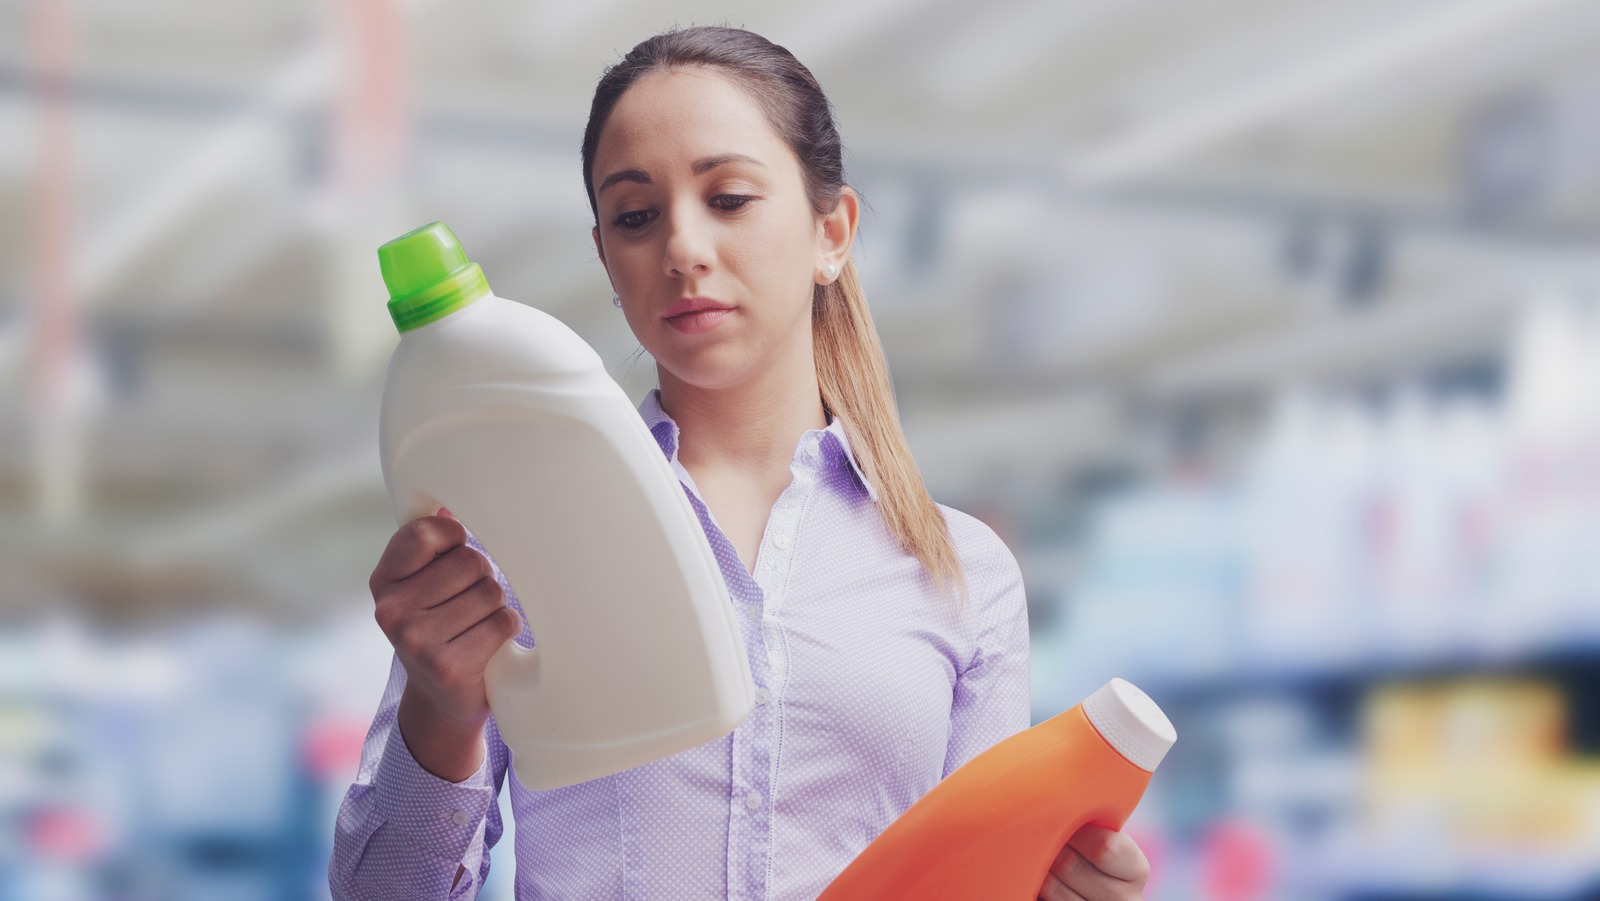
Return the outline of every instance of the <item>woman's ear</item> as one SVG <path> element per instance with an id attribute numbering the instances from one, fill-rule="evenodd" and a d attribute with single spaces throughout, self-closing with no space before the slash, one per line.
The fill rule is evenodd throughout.
<path id="1" fill-rule="evenodd" d="M 843 268 L 849 257 L 859 222 L 860 205 L 859 196 L 847 185 L 842 187 L 840 195 L 834 209 L 818 218 L 818 256 L 817 269 L 824 274 L 830 270 L 835 274 L 825 277 L 824 284 L 832 281 Z"/>

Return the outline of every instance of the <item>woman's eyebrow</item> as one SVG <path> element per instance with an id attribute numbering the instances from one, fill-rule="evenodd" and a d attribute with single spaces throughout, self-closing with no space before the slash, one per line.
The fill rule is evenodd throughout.
<path id="1" fill-rule="evenodd" d="M 707 157 L 694 161 L 691 165 L 691 169 L 694 174 L 700 175 L 721 165 L 732 162 L 745 162 L 765 167 L 762 162 L 750 156 L 738 153 L 728 153 Z"/>
<path id="2" fill-rule="evenodd" d="M 719 166 L 733 162 L 744 162 L 766 167 L 761 161 L 747 155 L 738 153 L 728 153 L 702 158 L 691 163 L 691 171 L 696 175 L 701 175 Z M 600 183 L 596 191 L 597 197 L 614 184 L 625 181 L 646 185 L 654 184 L 650 175 L 642 169 L 624 169 L 606 176 Z"/>
<path id="3" fill-rule="evenodd" d="M 596 190 L 597 197 L 614 184 L 626 181 L 647 185 L 652 184 L 650 176 L 641 169 L 626 169 L 611 174 L 604 178 Z"/>

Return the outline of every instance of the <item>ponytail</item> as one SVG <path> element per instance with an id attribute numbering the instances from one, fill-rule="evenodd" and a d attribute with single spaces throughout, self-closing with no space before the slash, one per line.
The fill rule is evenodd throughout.
<path id="1" fill-rule="evenodd" d="M 969 600 L 967 584 L 944 516 L 928 492 L 903 434 L 883 351 L 853 262 L 847 260 L 839 278 L 829 286 L 816 286 L 812 320 L 817 376 L 824 406 L 842 418 L 849 444 L 863 475 L 873 486 L 884 522 L 901 546 L 922 563 L 942 593 L 959 592 L 959 607 Z"/>

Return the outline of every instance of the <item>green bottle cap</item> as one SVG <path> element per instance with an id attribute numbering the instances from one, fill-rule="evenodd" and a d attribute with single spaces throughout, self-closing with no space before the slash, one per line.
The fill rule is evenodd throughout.
<path id="1" fill-rule="evenodd" d="M 412 231 L 381 246 L 378 253 L 383 278 L 391 296 L 387 306 L 397 327 L 402 333 L 433 322 L 489 294 L 489 288 L 479 265 L 468 260 L 456 237 L 444 223 L 436 221 Z"/>

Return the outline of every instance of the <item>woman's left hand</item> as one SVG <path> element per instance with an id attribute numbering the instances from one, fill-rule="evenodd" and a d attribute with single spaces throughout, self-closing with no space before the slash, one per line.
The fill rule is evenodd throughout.
<path id="1" fill-rule="evenodd" d="M 1142 898 L 1149 873 L 1149 861 L 1136 843 L 1124 833 L 1091 825 L 1083 827 L 1071 837 L 1053 862 L 1039 893 L 1039 901 L 1129 901 Z"/>

